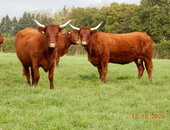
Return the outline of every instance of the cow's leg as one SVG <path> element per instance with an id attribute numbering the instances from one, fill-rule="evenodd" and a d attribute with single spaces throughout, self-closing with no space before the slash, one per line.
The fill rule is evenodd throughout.
<path id="1" fill-rule="evenodd" d="M 101 64 L 101 72 L 102 73 L 101 76 L 102 74 L 101 79 L 104 83 L 107 83 L 107 78 L 108 66 L 108 62 L 106 61 L 102 61 Z"/>
<path id="2" fill-rule="evenodd" d="M 56 60 L 56 66 L 59 66 L 59 63 L 60 57 L 57 57 Z"/>
<path id="3" fill-rule="evenodd" d="M 33 79 L 34 77 L 33 82 L 34 80 L 33 85 L 36 86 L 37 86 L 40 76 L 39 73 L 39 68 L 37 64 L 35 63 L 33 63 L 33 71 L 34 75 Z"/>
<path id="4" fill-rule="evenodd" d="M 2 52 L 2 44 L 0 44 L 0 52 Z"/>
<path id="5" fill-rule="evenodd" d="M 152 81 L 153 68 L 153 64 L 151 59 L 145 58 L 144 60 L 146 69 L 149 77 L 149 80 Z"/>
<path id="6" fill-rule="evenodd" d="M 143 61 L 141 59 L 137 59 L 135 62 L 137 66 L 138 70 L 138 79 L 140 80 L 142 78 L 144 70 Z M 140 60 L 141 60 L 141 61 L 140 62 Z"/>
<path id="7" fill-rule="evenodd" d="M 31 72 L 32 82 L 32 86 L 34 83 L 34 73 L 32 65 L 31 68 Z"/>
<path id="8" fill-rule="evenodd" d="M 50 89 L 54 89 L 53 79 L 54 77 L 54 70 L 55 66 L 54 68 L 55 65 L 53 64 L 49 71 L 49 75 L 48 78 L 49 76 L 50 85 Z"/>
<path id="9" fill-rule="evenodd" d="M 99 77 L 101 81 L 102 79 L 102 71 L 100 63 L 99 65 L 97 65 L 98 70 L 99 74 Z"/>
<path id="10" fill-rule="evenodd" d="M 27 80 L 27 84 L 31 85 L 30 78 L 30 74 L 29 67 L 25 66 L 23 66 L 23 75 L 25 75 Z"/>

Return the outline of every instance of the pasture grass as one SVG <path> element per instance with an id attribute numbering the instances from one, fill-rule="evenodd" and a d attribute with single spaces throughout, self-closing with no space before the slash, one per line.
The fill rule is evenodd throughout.
<path id="1" fill-rule="evenodd" d="M 137 69 L 135 64 L 133 63 L 125 65 L 109 64 L 108 78 L 109 82 L 106 84 L 102 83 L 98 78 L 98 73 L 96 68 L 89 63 L 86 56 L 65 56 L 61 58 L 59 67 L 56 67 L 55 72 L 55 78 L 54 82 L 55 86 L 55 90 L 50 90 L 49 87 L 48 74 L 41 69 L 40 70 L 40 80 L 37 88 L 28 86 L 25 81 L 26 79 L 22 74 L 22 68 L 20 63 L 15 54 L 9 53 L 0 53 L 0 130 L 9 130 L 14 129 L 18 130 L 25 129 L 46 130 L 48 129 L 52 130 L 61 129 L 76 129 L 80 130 L 85 129 L 108 130 L 113 130 L 118 129 L 125 130 L 170 130 L 170 60 L 153 59 L 154 67 L 154 72 L 153 83 L 149 82 L 146 70 L 141 80 L 137 80 Z"/>

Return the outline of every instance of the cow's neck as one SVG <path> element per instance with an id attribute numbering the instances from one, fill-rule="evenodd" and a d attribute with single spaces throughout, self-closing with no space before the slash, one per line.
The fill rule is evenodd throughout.
<path id="1" fill-rule="evenodd" d="M 91 35 L 88 43 L 85 47 L 84 45 L 85 50 L 90 54 L 92 53 L 92 51 L 96 49 L 96 44 L 95 46 L 96 42 L 97 36 L 98 31 L 94 31 Z"/>
<path id="2" fill-rule="evenodd" d="M 83 46 L 88 53 L 91 48 L 92 50 L 92 45 L 90 41 L 87 45 Z"/>
<path id="3" fill-rule="evenodd" d="M 44 45 L 43 47 L 42 45 L 42 50 L 44 55 L 45 53 L 45 56 L 49 57 L 48 58 L 53 56 L 55 54 L 56 50 L 56 48 L 49 48 L 46 43 L 50 41 L 46 40 L 48 39 L 44 40 L 43 46 Z"/>
<path id="4" fill-rule="evenodd" d="M 51 49 L 49 48 L 45 51 L 44 52 L 42 56 L 41 61 L 44 61 L 42 62 L 41 62 L 41 66 L 46 72 L 50 69 L 53 64 L 55 64 L 55 61 L 56 57 L 55 59 L 56 55 L 56 48 Z"/>
<path id="5" fill-rule="evenodd" d="M 71 35 L 67 33 L 66 35 L 65 33 L 65 38 L 66 36 L 65 41 L 66 39 L 65 46 L 65 50 L 69 50 L 68 49 L 72 43 L 72 42 L 69 35 Z"/>
<path id="6" fill-rule="evenodd" d="M 56 50 L 58 49 L 54 48 L 51 48 L 51 49 L 46 46 L 47 44 L 45 43 L 50 41 L 48 41 L 44 38 L 41 43 L 42 43 L 39 48 L 39 50 L 42 52 L 40 53 L 41 55 L 39 59 L 41 59 L 39 61 L 39 65 L 43 68 L 45 72 L 49 71 L 52 65 L 55 64 Z"/>

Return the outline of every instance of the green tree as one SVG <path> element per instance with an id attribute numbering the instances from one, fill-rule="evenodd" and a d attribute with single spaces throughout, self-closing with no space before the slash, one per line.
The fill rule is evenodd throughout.
<path id="1" fill-rule="evenodd" d="M 11 22 L 11 35 L 13 35 L 13 36 L 17 33 L 18 29 L 17 30 L 18 21 L 16 17 L 14 17 Z"/>
<path id="2" fill-rule="evenodd" d="M 98 25 L 102 20 L 104 24 L 105 22 L 105 17 L 102 17 L 105 15 L 100 15 L 101 12 L 100 9 L 96 8 L 73 8 L 70 13 L 68 17 L 70 18 L 68 19 L 73 19 L 75 20 L 71 23 L 74 25 L 78 27 L 85 26 L 94 27 Z M 102 29 L 103 24 L 100 29 L 101 31 Z"/>
<path id="3" fill-rule="evenodd" d="M 21 18 L 19 20 L 18 25 L 18 29 L 21 30 L 27 27 L 32 27 L 34 24 L 34 20 L 33 22 L 34 17 L 35 16 L 30 14 L 30 13 L 25 12 Z"/>
<path id="4" fill-rule="evenodd" d="M 140 31 L 148 33 L 152 38 L 155 42 L 158 42 L 166 40 L 170 40 L 170 29 L 169 31 L 170 25 L 170 1 L 168 0 L 161 0 L 157 1 L 153 0 L 142 0 L 141 3 L 141 4 L 138 8 L 137 7 L 135 12 L 136 12 L 130 21 L 131 21 L 131 23 L 130 28 L 134 31 Z"/>
<path id="5" fill-rule="evenodd" d="M 131 32 L 131 29 L 129 28 L 130 22 L 129 20 L 132 18 L 134 13 L 137 6 L 138 5 L 132 4 L 120 4 L 120 5 L 117 3 L 112 3 L 110 7 L 108 7 L 105 15 L 107 16 L 106 19 L 106 25 L 104 27 L 106 32 L 115 33 L 122 33 Z"/>
<path id="6" fill-rule="evenodd" d="M 41 14 L 40 22 L 41 21 L 43 25 L 44 23 L 44 25 L 53 23 L 53 19 L 51 18 L 46 17 L 48 16 L 42 15 Z"/>
<path id="7" fill-rule="evenodd" d="M 2 18 L 0 26 L 0 32 L 3 33 L 4 36 L 10 36 L 11 30 L 11 21 L 8 15 L 6 15 L 6 16 Z"/>
<path id="8" fill-rule="evenodd" d="M 64 6 L 62 10 L 56 13 L 55 12 L 54 19 L 52 19 L 54 24 L 63 24 L 69 20 L 70 19 L 69 14 L 70 16 L 70 9 L 67 8 L 67 6 Z M 64 32 L 68 32 L 68 28 L 67 28 L 62 31 Z"/>

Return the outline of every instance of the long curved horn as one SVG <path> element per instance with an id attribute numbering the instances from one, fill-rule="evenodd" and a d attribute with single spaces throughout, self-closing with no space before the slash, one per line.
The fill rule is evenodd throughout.
<path id="1" fill-rule="evenodd" d="M 74 26 L 70 24 L 69 24 L 72 28 L 76 30 L 80 30 L 80 28 Z"/>
<path id="2" fill-rule="evenodd" d="M 103 22 L 100 23 L 100 24 L 95 27 L 90 29 L 91 31 L 96 30 L 100 27 Z"/>
<path id="3" fill-rule="evenodd" d="M 68 25 L 72 20 L 69 20 L 69 21 L 62 25 L 60 25 L 60 28 L 62 28 Z"/>
<path id="4" fill-rule="evenodd" d="M 34 20 L 38 26 L 43 27 L 44 27 L 46 26 L 40 23 L 36 20 L 34 18 Z"/>

